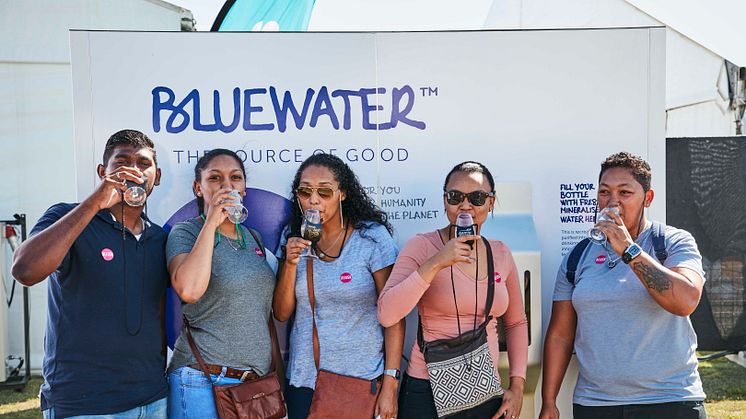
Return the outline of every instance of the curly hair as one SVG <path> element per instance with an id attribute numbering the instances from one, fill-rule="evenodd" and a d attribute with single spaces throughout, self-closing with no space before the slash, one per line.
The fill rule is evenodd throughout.
<path id="1" fill-rule="evenodd" d="M 352 169 L 338 157 L 330 154 L 320 153 L 309 157 L 301 164 L 296 173 L 293 180 L 290 198 L 291 202 L 291 211 L 287 236 L 300 236 L 300 227 L 303 217 L 295 191 L 299 186 L 302 173 L 308 166 L 320 166 L 328 168 L 332 173 L 335 179 L 339 184 L 339 188 L 346 193 L 346 199 L 342 201 L 342 211 L 349 225 L 362 232 L 369 228 L 371 222 L 381 224 L 393 235 L 393 229 L 386 213 L 376 206 L 372 199 L 366 193 Z"/>
<path id="2" fill-rule="evenodd" d="M 635 179 L 642 187 L 646 193 L 651 187 L 651 181 L 652 175 L 650 166 L 644 159 L 639 156 L 626 152 L 619 152 L 607 157 L 601 165 L 601 169 L 599 175 L 599 184 L 600 184 L 603 173 L 607 170 L 614 168 L 624 168 L 629 170 Z"/>
<path id="3" fill-rule="evenodd" d="M 242 172 L 245 180 L 246 178 L 246 170 L 243 162 L 237 154 L 231 150 L 218 148 L 219 149 L 214 149 L 207 152 L 200 158 L 198 160 L 194 168 L 195 181 L 199 183 L 202 178 L 202 172 L 213 159 L 219 156 L 224 155 L 231 157 L 236 161 Z M 200 195 L 199 197 L 194 189 L 193 192 L 196 197 L 200 215 L 204 212 L 204 200 Z"/>

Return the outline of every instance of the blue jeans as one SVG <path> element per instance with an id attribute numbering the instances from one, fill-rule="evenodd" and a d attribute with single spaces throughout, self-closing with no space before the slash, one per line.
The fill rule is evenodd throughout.
<path id="1" fill-rule="evenodd" d="M 188 367 L 181 367 L 168 374 L 169 393 L 168 398 L 168 419 L 218 419 L 211 384 L 202 371 Z M 210 375 L 215 385 L 237 384 L 241 383 L 240 379 L 227 378 L 222 375 Z"/>
<path id="2" fill-rule="evenodd" d="M 112 414 L 98 415 L 83 415 L 71 417 L 68 419 L 166 419 L 166 409 L 167 403 L 165 397 L 149 404 L 141 406 L 122 412 Z M 43 410 L 43 419 L 55 419 L 54 408 Z"/>
<path id="3" fill-rule="evenodd" d="M 288 419 L 306 419 L 309 413 L 312 400 L 313 399 L 314 389 L 306 387 L 296 387 L 289 384 L 289 380 L 286 381 L 285 394 L 286 402 L 288 413 Z"/>

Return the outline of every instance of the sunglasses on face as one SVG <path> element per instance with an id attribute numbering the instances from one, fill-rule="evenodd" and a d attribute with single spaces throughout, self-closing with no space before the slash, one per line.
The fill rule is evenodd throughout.
<path id="1" fill-rule="evenodd" d="M 333 197 L 336 191 L 329 187 L 322 187 L 314 188 L 306 186 L 299 186 L 295 191 L 297 196 L 301 198 L 307 199 L 311 197 L 315 190 L 322 199 L 329 199 Z"/>
<path id="2" fill-rule="evenodd" d="M 476 191 L 468 193 L 464 193 L 460 191 L 456 190 L 451 190 L 444 193 L 447 203 L 451 205 L 460 205 L 466 197 L 470 203 L 475 206 L 481 206 L 485 204 L 487 198 L 494 196 L 494 192 Z"/>

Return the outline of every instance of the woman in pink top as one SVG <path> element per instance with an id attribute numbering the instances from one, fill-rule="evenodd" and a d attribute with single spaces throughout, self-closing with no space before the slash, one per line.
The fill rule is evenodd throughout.
<path id="1" fill-rule="evenodd" d="M 484 321 L 485 300 L 489 281 L 494 281 L 494 301 L 490 312 L 493 318 L 487 326 L 488 345 L 496 367 L 499 349 L 495 318 L 502 316 L 505 327 L 510 367 L 510 383 L 501 396 L 449 417 L 468 418 L 517 418 L 521 411 L 527 363 L 528 341 L 527 324 L 515 264 L 510 250 L 500 241 L 490 240 L 494 264 L 494 278 L 488 278 L 487 252 L 482 239 L 478 235 L 455 238 L 455 223 L 459 213 L 471 214 L 478 231 L 493 208 L 495 201 L 493 177 L 485 166 L 476 162 L 464 162 L 454 167 L 447 176 L 444 187 L 444 206 L 449 225 L 433 232 L 417 235 L 405 245 L 379 298 L 378 307 L 378 319 L 384 327 L 395 325 L 417 305 L 426 342 L 459 336 L 459 320 L 463 333 L 474 329 L 475 312 L 477 326 Z M 437 414 L 424 358 L 415 339 L 407 372 L 404 376 L 399 397 L 399 418 L 436 418 Z M 473 240 L 473 249 L 469 244 Z"/>

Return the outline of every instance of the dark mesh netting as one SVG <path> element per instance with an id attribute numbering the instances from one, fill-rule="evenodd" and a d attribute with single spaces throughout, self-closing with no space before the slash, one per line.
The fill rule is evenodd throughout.
<path id="1" fill-rule="evenodd" d="M 746 291 L 746 180 L 746 137 L 726 137 L 722 138 L 675 138 L 667 140 L 667 168 L 666 172 L 667 202 L 667 223 L 686 230 L 694 235 L 703 258 L 703 266 L 706 273 L 706 281 L 703 296 L 699 306 L 690 318 L 697 333 L 700 350 L 727 350 L 746 349 Z"/>

